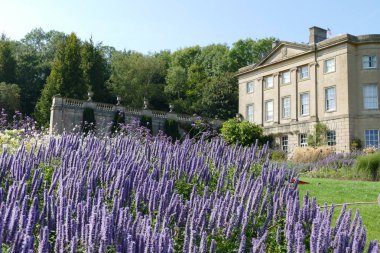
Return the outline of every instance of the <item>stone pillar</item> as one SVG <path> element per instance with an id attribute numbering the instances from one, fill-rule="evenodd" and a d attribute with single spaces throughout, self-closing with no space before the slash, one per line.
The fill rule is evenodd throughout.
<path id="1" fill-rule="evenodd" d="M 63 101 L 62 97 L 59 96 L 61 95 L 57 95 L 53 97 L 53 98 L 50 115 L 50 120 L 49 133 L 50 135 L 57 134 L 61 134 L 63 131 Z"/>

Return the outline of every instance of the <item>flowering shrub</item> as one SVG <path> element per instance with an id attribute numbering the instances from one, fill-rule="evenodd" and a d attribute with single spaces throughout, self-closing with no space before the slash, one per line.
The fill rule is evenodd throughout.
<path id="1" fill-rule="evenodd" d="M 35 127 L 35 122 L 32 118 L 28 116 L 24 116 L 19 112 L 15 112 L 15 114 L 10 118 L 3 108 L 0 113 L 0 152 L 7 150 L 7 152 L 14 153 L 24 142 L 24 146 L 28 151 L 35 144 L 39 141 L 41 142 L 44 139 L 41 131 L 37 131 Z"/>
<path id="2" fill-rule="evenodd" d="M 334 225 L 332 225 L 333 207 L 321 207 L 316 204 L 316 199 L 306 195 L 301 205 L 296 182 L 292 183 L 294 174 L 269 162 L 266 144 L 261 150 L 256 144 L 250 147 L 230 146 L 219 138 L 195 141 L 188 139 L 174 143 L 162 136 L 143 138 L 134 134 L 121 135 L 115 138 L 98 138 L 91 136 L 65 135 L 54 137 L 33 152 L 20 147 L 15 154 L 0 153 L 0 231 L 3 249 L 13 252 L 209 252 L 363 252 L 366 242 L 366 231 L 358 211 L 351 220 L 351 211 L 344 207 Z M 378 245 L 375 241 L 370 243 L 369 252 L 378 252 Z M 261 172 L 255 172 L 260 165 Z"/>
<path id="3" fill-rule="evenodd" d="M 13 153 L 17 150 L 20 145 L 22 140 L 21 135 L 21 131 L 19 130 L 5 130 L 1 132 L 0 133 L 0 152 L 4 150 L 6 150 L 9 152 Z"/>
<path id="4" fill-rule="evenodd" d="M 363 153 L 367 154 L 371 154 L 376 152 L 377 150 L 377 148 L 375 147 L 367 147 L 363 149 Z"/>

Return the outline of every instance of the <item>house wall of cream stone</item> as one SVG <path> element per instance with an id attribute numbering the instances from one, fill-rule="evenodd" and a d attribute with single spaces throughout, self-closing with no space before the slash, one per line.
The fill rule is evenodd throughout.
<path id="1" fill-rule="evenodd" d="M 330 130 L 336 130 L 336 143 L 335 148 L 337 152 L 349 152 L 352 138 L 360 138 L 365 143 L 364 133 L 366 129 L 380 129 L 380 109 L 365 110 L 363 98 L 363 84 L 378 84 L 378 97 L 380 97 L 380 35 L 374 43 L 364 43 L 359 39 L 350 41 L 353 36 L 349 35 L 342 35 L 335 38 L 317 43 L 317 50 L 311 47 L 307 50 L 285 45 L 278 48 L 278 53 L 268 58 L 266 63 L 239 75 L 239 112 L 246 119 L 248 104 L 254 104 L 254 122 L 264 127 L 266 134 L 273 134 L 276 138 L 277 145 L 280 145 L 280 136 L 288 135 L 288 151 L 291 152 L 299 143 L 299 133 L 305 133 L 309 134 L 314 132 L 314 126 L 317 121 L 325 123 Z M 362 66 L 362 59 L 363 55 L 376 55 L 378 60 L 377 69 L 365 70 Z M 326 88 L 335 87 L 335 110 L 326 111 Z M 300 115 L 300 94 L 309 92 L 309 114 L 304 116 Z M 291 115 L 289 119 L 282 119 L 282 111 L 281 98 L 290 96 Z M 273 121 L 265 121 L 264 102 L 272 99 L 274 103 L 273 114 Z M 300 81 L 299 74 L 299 66 L 309 66 L 309 78 Z M 274 77 L 274 87 L 270 89 L 264 89 L 263 78 L 270 75 Z M 335 59 L 335 70 L 329 73 L 325 73 L 325 62 L 330 59 Z M 288 70 L 291 74 L 291 80 L 289 84 L 281 84 L 281 73 Z M 249 95 L 246 91 L 246 83 L 253 80 L 255 83 L 254 92 Z"/>

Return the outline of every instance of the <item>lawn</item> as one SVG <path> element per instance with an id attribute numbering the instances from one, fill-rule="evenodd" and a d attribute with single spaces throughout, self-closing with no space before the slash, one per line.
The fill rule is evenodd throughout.
<path id="1" fill-rule="evenodd" d="M 307 178 L 303 177 L 299 179 L 311 183 L 309 184 L 299 185 L 301 200 L 308 190 L 310 196 L 317 196 L 317 203 L 322 205 L 326 202 L 329 204 L 333 203 L 337 204 L 357 202 L 376 202 L 380 193 L 380 182 L 351 181 L 345 180 L 326 179 L 316 178 Z M 359 209 L 363 222 L 367 229 L 367 242 L 375 239 L 380 241 L 380 204 L 351 204 L 346 207 L 353 209 L 353 216 L 357 208 Z M 337 217 L 340 211 L 341 206 L 335 208 L 335 217 Z"/>

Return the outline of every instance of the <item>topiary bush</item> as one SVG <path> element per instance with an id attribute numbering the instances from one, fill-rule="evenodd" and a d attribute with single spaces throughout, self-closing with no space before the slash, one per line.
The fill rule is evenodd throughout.
<path id="1" fill-rule="evenodd" d="M 140 126 L 146 127 L 146 128 L 150 130 L 151 133 L 152 131 L 152 117 L 144 115 L 140 118 Z"/>
<path id="2" fill-rule="evenodd" d="M 83 112 L 82 124 L 82 128 L 81 128 L 83 133 L 88 134 L 89 132 L 93 132 L 95 130 L 96 122 L 94 112 L 95 111 L 91 108 L 85 108 Z"/>
<path id="3" fill-rule="evenodd" d="M 117 110 L 114 115 L 113 121 L 112 122 L 111 133 L 113 134 L 117 132 L 120 132 L 121 128 L 121 126 L 125 124 L 125 113 L 123 111 Z"/>
<path id="4" fill-rule="evenodd" d="M 380 165 L 380 152 L 375 152 L 377 153 L 368 154 L 363 156 L 359 156 L 357 159 L 355 164 L 357 169 L 366 173 L 373 181 L 377 181 L 379 179 Z"/>
<path id="5" fill-rule="evenodd" d="M 164 130 L 165 134 L 171 137 L 172 137 L 173 140 L 179 139 L 180 138 L 178 122 L 172 119 L 166 119 L 164 126 Z"/>

